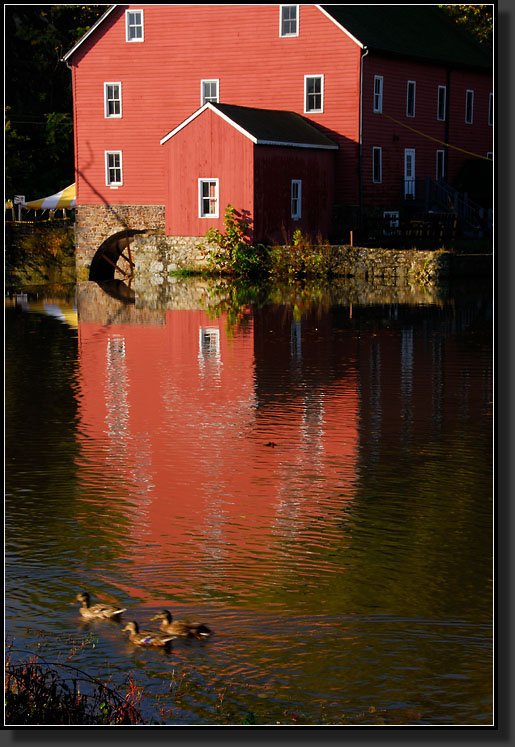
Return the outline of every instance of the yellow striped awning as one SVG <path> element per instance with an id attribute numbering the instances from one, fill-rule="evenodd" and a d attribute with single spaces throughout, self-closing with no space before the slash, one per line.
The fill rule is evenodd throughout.
<path id="1" fill-rule="evenodd" d="M 23 208 L 39 210 L 49 209 L 51 210 L 58 209 L 70 209 L 75 207 L 76 191 L 75 183 L 58 192 L 48 197 L 24 203 L 23 204 Z"/>

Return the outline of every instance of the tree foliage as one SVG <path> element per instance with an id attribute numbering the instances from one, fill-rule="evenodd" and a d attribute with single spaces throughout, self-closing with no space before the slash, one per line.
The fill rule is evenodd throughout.
<path id="1" fill-rule="evenodd" d="M 493 42 L 493 5 L 440 5 L 456 23 L 468 32 L 480 43 L 487 46 L 492 46 Z"/>
<path id="2" fill-rule="evenodd" d="M 5 153 L 6 158 L 5 195 L 24 194 L 29 201 L 55 192 L 74 182 L 73 121 L 71 73 L 61 58 L 74 45 L 109 6 L 101 5 L 6 5 L 4 14 L 5 26 Z"/>

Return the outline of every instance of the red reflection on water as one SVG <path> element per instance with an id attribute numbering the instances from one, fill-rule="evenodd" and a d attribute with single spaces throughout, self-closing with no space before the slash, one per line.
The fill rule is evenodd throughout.
<path id="1" fill-rule="evenodd" d="M 285 391 L 278 406 L 269 397 L 266 403 L 258 403 L 253 319 L 249 318 L 247 328 L 228 333 L 226 314 L 213 319 L 201 310 L 174 311 L 148 313 L 143 323 L 106 324 L 79 319 L 79 387 L 80 439 L 83 447 L 82 476 L 103 485 L 106 500 L 123 485 L 134 503 L 128 546 L 137 548 L 139 566 L 154 565 L 161 548 L 177 558 L 187 546 L 185 561 L 206 562 L 211 558 L 237 558 L 242 549 L 266 547 L 283 533 L 285 520 L 289 531 L 299 532 L 316 512 L 321 494 L 333 493 L 343 500 L 353 497 L 357 451 L 357 392 L 355 371 L 331 388 Z"/>

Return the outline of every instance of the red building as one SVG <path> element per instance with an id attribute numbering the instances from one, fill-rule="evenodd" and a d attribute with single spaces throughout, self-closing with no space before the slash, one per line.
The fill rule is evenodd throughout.
<path id="1" fill-rule="evenodd" d="M 227 203 L 251 213 L 258 241 L 284 226 L 311 230 L 309 214 L 321 214 L 317 230 L 337 241 L 349 237 L 338 233 L 342 227 L 357 226 L 365 214 L 401 214 L 409 208 L 442 209 L 442 200 L 457 199 L 453 192 L 431 189 L 435 182 L 470 191 L 482 166 L 491 168 L 493 108 L 492 54 L 463 33 L 437 5 L 165 5 L 113 5 L 64 58 L 72 72 L 74 94 L 78 244 L 85 235 L 93 244 L 122 229 L 166 228 L 167 235 L 204 235 L 209 227 L 218 225 Z M 294 117 L 321 134 L 315 143 L 295 140 Z M 274 112 L 289 113 L 289 126 L 274 127 Z M 323 190 L 323 209 L 315 202 L 320 186 Z"/>

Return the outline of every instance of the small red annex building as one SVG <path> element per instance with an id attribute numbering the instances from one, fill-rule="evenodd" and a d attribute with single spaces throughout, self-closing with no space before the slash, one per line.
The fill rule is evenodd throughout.
<path id="1" fill-rule="evenodd" d="M 224 207 L 232 204 L 249 221 L 252 241 L 283 241 L 291 238 L 294 231 L 299 228 L 304 234 L 315 236 L 319 232 L 325 236 L 329 232 L 334 194 L 335 143 L 300 115 L 293 112 L 267 110 L 208 102 L 161 140 L 161 144 L 167 149 L 167 189 L 165 205 L 166 235 L 197 236 L 205 233 L 205 219 L 209 218 L 211 227 L 223 229 Z"/>

